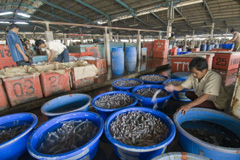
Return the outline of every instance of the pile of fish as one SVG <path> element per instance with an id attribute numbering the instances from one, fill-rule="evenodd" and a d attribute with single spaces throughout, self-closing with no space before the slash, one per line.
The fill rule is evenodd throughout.
<path id="1" fill-rule="evenodd" d="M 96 101 L 95 100 L 95 105 L 102 108 L 112 109 L 119 108 L 131 105 L 134 101 L 134 98 L 131 97 L 126 94 L 124 94 L 118 93 L 120 94 L 106 95 L 105 95 L 101 97 Z"/>
<path id="2" fill-rule="evenodd" d="M 159 81 L 163 81 L 168 80 L 164 77 L 155 75 L 149 75 L 141 77 L 142 80 L 149 81 L 156 81 L 154 82 Z"/>
<path id="3" fill-rule="evenodd" d="M 175 86 L 181 85 L 183 82 L 184 81 L 179 81 L 175 80 L 177 81 L 169 81 L 164 84 L 166 85 L 170 85 L 171 84 Z"/>
<path id="4" fill-rule="evenodd" d="M 31 125 L 29 124 L 25 124 L 23 125 L 19 125 L 7 128 L 0 126 L 0 144 L 10 140 L 23 132 Z"/>
<path id="5" fill-rule="evenodd" d="M 125 144 L 133 146 L 148 146 L 155 145 L 165 140 L 169 134 L 169 130 L 165 123 L 162 122 L 160 118 L 157 118 L 149 113 L 147 113 L 139 111 L 133 111 L 131 112 L 125 113 L 117 116 L 115 120 L 110 124 L 110 132 L 113 137 L 114 138 L 119 141 Z"/>
<path id="6" fill-rule="evenodd" d="M 64 153 L 67 152 L 74 150 L 82 146 L 87 143 L 96 135 L 98 131 L 98 127 L 92 122 L 87 119 L 84 121 L 80 120 L 76 121 L 71 120 L 73 121 L 62 122 L 62 126 L 56 130 L 48 133 L 38 148 L 38 152 L 51 155 Z"/>
<path id="7" fill-rule="evenodd" d="M 118 81 L 114 83 L 115 86 L 122 87 L 129 87 L 136 86 L 142 84 L 138 81 L 134 80 L 120 80 L 122 81 Z"/>
<path id="8" fill-rule="evenodd" d="M 138 90 L 137 89 L 136 94 L 137 94 L 144 97 L 153 97 L 154 94 L 157 90 L 161 90 L 162 91 L 157 94 L 157 98 L 164 97 L 168 95 L 169 94 L 165 91 L 160 89 L 154 88 L 142 88 Z"/>

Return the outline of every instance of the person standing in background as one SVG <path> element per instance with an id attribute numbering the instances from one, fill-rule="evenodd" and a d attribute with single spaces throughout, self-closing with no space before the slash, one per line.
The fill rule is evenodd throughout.
<path id="1" fill-rule="evenodd" d="M 35 44 L 36 44 L 36 47 L 41 48 L 42 51 L 45 51 L 46 50 L 49 56 L 48 59 L 48 63 L 49 63 L 53 60 L 60 62 L 69 62 L 69 52 L 66 46 L 59 42 L 52 41 L 48 42 L 45 43 L 43 40 L 37 40 Z"/>
<path id="2" fill-rule="evenodd" d="M 22 66 L 27 64 L 25 63 L 29 61 L 29 60 L 24 51 L 24 49 L 20 40 L 18 36 L 19 28 L 19 26 L 15 24 L 11 24 L 9 27 L 9 29 L 8 33 L 6 37 L 7 44 L 11 53 L 12 57 L 14 62 L 16 62 L 17 66 Z"/>
<path id="3" fill-rule="evenodd" d="M 233 51 L 239 51 L 240 47 L 240 36 L 239 32 L 238 32 L 233 29 L 230 31 L 233 35 L 233 38 L 232 39 L 225 42 L 225 43 L 229 43 L 234 42 L 234 47 Z"/>

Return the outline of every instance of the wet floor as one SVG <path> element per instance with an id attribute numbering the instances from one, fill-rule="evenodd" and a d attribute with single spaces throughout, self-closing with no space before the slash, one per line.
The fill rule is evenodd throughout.
<path id="1" fill-rule="evenodd" d="M 103 138 L 100 139 L 100 146 L 96 156 L 95 156 L 94 160 L 118 160 L 118 159 L 113 150 L 113 148 L 111 144 Z M 224 71 L 220 70 L 214 70 L 217 72 L 221 75 L 223 81 L 222 82 L 223 86 L 224 86 L 226 91 L 230 97 L 232 96 L 237 76 L 237 70 Z M 136 68 L 136 72 L 134 73 L 141 71 L 142 69 L 145 70 L 150 68 L 154 68 L 154 65 L 159 66 L 159 64 L 166 64 L 169 62 L 168 60 L 160 62 L 158 59 L 148 59 L 143 62 L 147 64 L 143 64 L 139 63 Z M 171 118 L 172 118 L 177 109 L 188 102 L 182 102 L 176 101 L 171 99 L 168 103 L 167 107 L 162 111 L 169 116 Z M 182 152 L 184 151 L 182 147 L 180 145 L 178 140 L 178 136 L 176 135 L 174 140 L 172 142 L 167 148 L 167 152 Z M 86 92 L 85 93 L 90 95 L 92 98 L 102 93 L 113 90 L 113 89 L 110 85 L 105 87 Z M 110 73 L 97 77 L 99 78 L 94 80 L 98 83 L 102 83 L 112 79 L 121 78 L 120 76 L 111 75 L 111 71 Z M 40 108 L 35 109 L 30 111 L 38 116 L 39 121 L 36 127 L 37 127 L 48 120 L 49 119 L 45 116 L 41 114 Z M 153 73 L 165 75 L 170 77 L 171 75 L 171 71 L 172 70 L 168 69 L 167 70 L 159 71 Z M 27 159 L 34 159 L 27 154 L 27 151 L 26 154 L 19 159 L 29 160 Z M 89 111 L 96 112 L 96 111 L 91 105 Z M 229 105 L 225 111 L 225 112 L 229 113 L 230 110 Z M 131 73 L 126 73 L 123 75 L 129 75 L 133 73 Z M 230 105 L 230 101 L 229 99 L 229 103 Z"/>

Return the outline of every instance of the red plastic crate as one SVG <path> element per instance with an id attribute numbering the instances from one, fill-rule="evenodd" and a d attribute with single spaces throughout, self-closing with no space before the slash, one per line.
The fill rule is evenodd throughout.
<path id="1" fill-rule="evenodd" d="M 76 79 L 71 79 L 73 80 L 72 87 L 75 89 L 79 89 L 79 88 L 94 84 L 94 77 L 86 77 L 86 78 L 75 80 Z"/>
<path id="2" fill-rule="evenodd" d="M 233 87 L 235 83 L 237 78 L 238 69 L 233 69 L 231 70 L 227 70 L 229 71 L 220 72 L 223 70 L 217 70 L 218 73 L 221 74 L 222 79 L 222 83 L 224 86 L 228 86 L 233 85 Z"/>
<path id="3" fill-rule="evenodd" d="M 17 66 L 16 62 L 10 61 L 1 61 L 0 64 L 0 70 L 6 68 L 14 67 Z"/>
<path id="4" fill-rule="evenodd" d="M 99 52 L 98 47 L 86 47 L 86 52 L 93 52 L 93 55 L 91 56 L 95 57 L 99 57 Z"/>
<path id="5" fill-rule="evenodd" d="M 80 53 L 69 53 L 69 56 L 79 57 L 88 56 L 93 56 L 93 52 L 82 52 Z"/>
<path id="6" fill-rule="evenodd" d="M 153 53 L 153 42 L 143 42 L 143 47 L 146 48 L 147 48 L 147 55 L 148 57 L 152 57 Z"/>
<path id="7" fill-rule="evenodd" d="M 218 48 L 220 49 L 213 49 L 209 51 L 213 51 L 220 52 L 223 51 L 232 51 L 232 49 L 224 49 Z"/>
<path id="8" fill-rule="evenodd" d="M 171 51 L 171 55 L 173 56 L 177 55 L 177 53 L 178 47 L 173 47 Z"/>
<path id="9" fill-rule="evenodd" d="M 13 62 L 13 60 L 9 49 L 7 45 L 0 45 L 0 60 L 3 61 L 1 60 Z"/>
<path id="10" fill-rule="evenodd" d="M 200 50 L 200 48 L 191 48 L 191 52 L 199 52 Z"/>
<path id="11" fill-rule="evenodd" d="M 69 53 L 69 56 L 80 57 L 81 57 L 80 53 Z"/>
<path id="12" fill-rule="evenodd" d="M 64 73 L 53 72 L 49 71 L 50 72 L 41 73 L 40 77 L 41 81 L 42 90 L 45 97 L 51 96 L 52 95 L 61 93 L 66 92 L 71 90 L 70 86 L 69 77 L 70 72 L 67 68 L 66 70 L 62 70 L 60 71 Z"/>
<path id="13" fill-rule="evenodd" d="M 99 59 L 97 60 L 86 60 L 89 64 L 93 64 L 97 67 L 99 71 L 98 74 L 103 74 L 107 72 L 107 68 L 106 59 Z"/>
<path id="14" fill-rule="evenodd" d="M 3 79 L 5 88 L 10 102 L 11 106 L 16 106 L 16 105 L 24 103 L 38 99 L 43 97 L 39 78 L 39 74 L 32 74 L 30 75 L 20 76 L 8 78 L 5 78 Z"/>
<path id="15" fill-rule="evenodd" d="M 156 58 L 167 58 L 168 56 L 168 50 L 163 50 L 154 48 L 153 51 L 153 57 Z"/>
<path id="16" fill-rule="evenodd" d="M 3 84 L 1 78 L 0 80 L 0 96 L 1 94 L 0 99 L 0 103 L 1 101 L 0 106 L 0 110 L 3 110 L 9 107 L 9 102 L 8 104 L 7 96 L 5 92 Z"/>
<path id="17" fill-rule="evenodd" d="M 154 47 L 152 48 L 159 50 L 168 50 L 169 46 L 169 40 L 154 40 Z"/>
<path id="18" fill-rule="evenodd" d="M 211 70 L 212 68 L 212 63 L 213 59 L 211 55 L 203 55 L 192 54 L 188 55 L 182 55 L 172 56 L 171 59 L 171 72 L 190 72 L 189 67 L 190 62 L 191 62 L 194 57 L 201 57 L 206 58 L 206 59 L 208 63 L 209 68 L 207 69 Z"/>
<path id="19" fill-rule="evenodd" d="M 240 52 L 217 52 L 216 54 L 215 52 L 215 57 L 213 59 L 213 68 L 215 69 L 224 70 L 228 70 L 237 69 L 239 66 L 240 56 Z"/>

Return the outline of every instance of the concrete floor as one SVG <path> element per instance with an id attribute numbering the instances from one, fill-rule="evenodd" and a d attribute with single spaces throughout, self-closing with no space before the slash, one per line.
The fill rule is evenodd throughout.
<path id="1" fill-rule="evenodd" d="M 114 153 L 112 145 L 102 136 L 101 140 L 100 138 L 100 143 L 99 150 L 94 159 L 95 160 L 118 160 L 118 158 Z M 232 96 L 235 83 L 237 76 L 236 77 L 237 72 L 237 68 L 236 70 L 226 71 L 218 70 L 214 70 L 217 72 L 221 75 L 223 80 L 222 82 L 228 95 Z M 186 104 L 186 102 L 182 102 L 176 101 L 171 99 L 168 104 L 166 108 L 163 112 L 169 116 L 172 119 L 173 115 L 180 106 Z M 180 152 L 184 151 L 180 144 L 179 145 L 178 136 L 176 135 L 174 140 L 172 142 L 168 147 L 166 152 Z M 99 94 L 109 91 L 113 90 L 114 89 L 110 86 L 105 86 L 107 87 L 96 89 L 85 93 L 88 94 L 92 97 L 94 97 Z M 41 108 L 37 108 L 30 111 L 38 116 L 39 121 L 37 125 L 38 126 L 47 121 L 48 119 L 47 117 L 41 114 L 40 109 Z M 171 76 L 171 71 L 172 70 L 168 69 L 167 70 L 159 71 L 158 71 L 154 73 L 161 74 Z M 109 74 L 105 74 L 105 78 L 100 77 L 98 78 L 102 80 L 100 81 L 105 81 L 116 77 L 113 76 Z M 20 160 L 28 160 L 33 159 L 26 151 L 26 154 L 21 157 Z M 148 63 L 148 65 L 152 65 L 147 67 L 151 68 L 155 66 L 153 65 L 160 62 L 157 62 L 153 63 Z M 95 112 L 96 112 L 96 110 L 90 106 L 90 111 Z M 229 113 L 230 109 L 228 106 L 225 112 Z M 141 67 L 137 69 L 137 72 L 141 71 Z M 122 77 L 118 77 L 116 78 L 120 78 Z"/>

